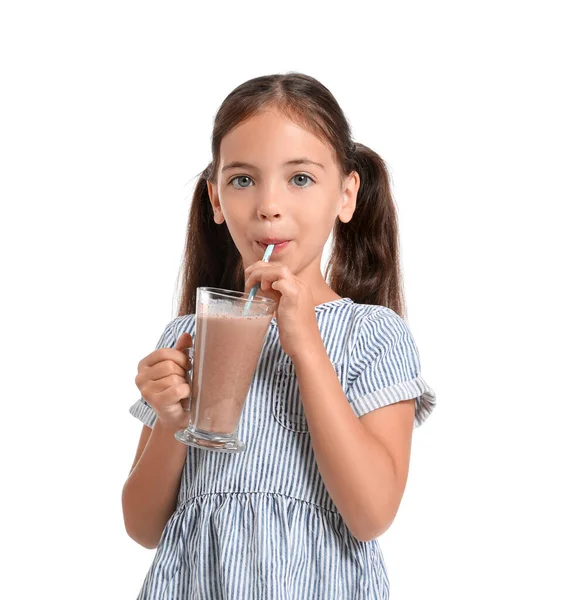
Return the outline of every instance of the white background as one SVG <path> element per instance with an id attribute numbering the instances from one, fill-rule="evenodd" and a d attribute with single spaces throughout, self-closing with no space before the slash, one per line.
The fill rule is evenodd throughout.
<path id="1" fill-rule="evenodd" d="M 566 27 L 558 2 L 445 2 L 347 3 L 336 8 L 324 3 L 223 3 L 115 2 L 5 2 L 0 12 L 1 109 L 0 126 L 2 304 L 1 317 L 2 463 L 3 598 L 135 598 L 155 552 L 139 547 L 124 531 L 120 498 L 142 427 L 127 409 L 140 396 L 134 382 L 138 361 L 152 351 L 166 324 L 175 316 L 177 285 L 190 198 L 199 172 L 210 162 L 210 138 L 215 111 L 234 86 L 259 75 L 296 70 L 315 76 L 333 92 L 352 125 L 355 140 L 374 148 L 389 164 L 399 216 L 408 320 L 421 354 L 422 374 L 439 396 L 436 411 L 414 435 L 409 481 L 396 521 L 381 539 L 394 600 L 439 599 L 566 598 L 566 453 L 566 245 L 567 158 Z"/>

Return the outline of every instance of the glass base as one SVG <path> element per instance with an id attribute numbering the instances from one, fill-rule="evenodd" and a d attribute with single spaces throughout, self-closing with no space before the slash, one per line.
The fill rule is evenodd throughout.
<path id="1" fill-rule="evenodd" d="M 190 427 L 187 428 L 176 432 L 174 436 L 177 440 L 187 445 L 202 449 L 211 450 L 221 452 L 230 452 L 235 453 L 242 452 L 245 448 L 245 443 L 228 434 L 214 433 Z"/>

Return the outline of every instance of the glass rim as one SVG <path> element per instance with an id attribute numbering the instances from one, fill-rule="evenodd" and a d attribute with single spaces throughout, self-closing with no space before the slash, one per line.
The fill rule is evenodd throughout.
<path id="1" fill-rule="evenodd" d="M 242 300 L 249 303 L 248 297 L 249 293 L 208 286 L 201 286 L 196 289 L 198 290 L 202 290 L 216 294 L 218 296 L 235 300 Z M 264 305 L 276 304 L 276 301 L 270 298 L 255 295 L 255 296 L 251 301 L 250 299 L 251 304 L 266 304 Z M 223 292 L 229 292 L 227 293 L 221 293 Z"/>

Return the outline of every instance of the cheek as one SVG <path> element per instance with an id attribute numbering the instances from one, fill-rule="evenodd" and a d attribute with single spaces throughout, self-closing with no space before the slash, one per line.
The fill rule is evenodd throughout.
<path id="1" fill-rule="evenodd" d="M 245 264 L 250 264 L 256 260 L 252 246 L 254 244 L 245 236 L 245 229 L 242 223 L 235 215 L 231 214 L 225 216 L 225 224 L 234 243 Z"/>
<path id="2" fill-rule="evenodd" d="M 307 202 L 304 203 L 302 213 L 298 217 L 301 221 L 304 234 L 307 232 L 319 237 L 323 236 L 326 240 L 335 222 L 336 216 L 336 204 L 329 200 L 326 200 L 324 205 L 318 204 L 317 206 L 311 205 Z"/>
<path id="3" fill-rule="evenodd" d="M 336 218 L 332 210 L 320 211 L 312 211 L 305 213 L 305 218 L 302 218 L 301 240 L 301 244 L 307 256 L 316 256 L 324 247 L 327 242 L 332 231 Z"/>
<path id="4" fill-rule="evenodd" d="M 232 202 L 229 201 L 222 204 L 222 208 L 225 221 L 231 235 L 235 241 L 242 238 L 246 229 L 246 215 L 244 215 L 242 210 Z"/>

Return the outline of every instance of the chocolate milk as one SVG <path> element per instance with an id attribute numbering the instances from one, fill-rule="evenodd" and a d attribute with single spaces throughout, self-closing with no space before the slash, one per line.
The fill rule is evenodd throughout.
<path id="1" fill-rule="evenodd" d="M 242 312 L 224 313 L 212 310 L 212 306 L 206 306 L 203 313 L 198 312 L 196 323 L 196 342 L 192 380 L 191 423 L 199 429 L 216 433 L 231 434 L 236 430 L 258 361 L 265 337 L 272 315 L 244 316 Z"/>

